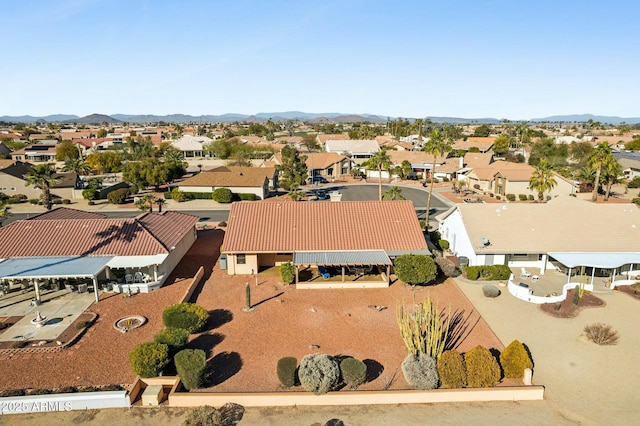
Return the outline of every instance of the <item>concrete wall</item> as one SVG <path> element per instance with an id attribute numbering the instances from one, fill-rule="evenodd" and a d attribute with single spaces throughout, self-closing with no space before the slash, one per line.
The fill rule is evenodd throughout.
<path id="1" fill-rule="evenodd" d="M 560 295 L 550 296 L 534 295 L 533 291 L 527 287 L 522 287 L 514 282 L 514 276 L 512 273 L 507 284 L 509 293 L 517 298 L 531 303 L 538 304 L 554 303 L 563 301 L 566 299 L 568 290 L 573 289 L 581 283 L 572 282 L 565 284 L 562 289 L 562 293 Z M 583 288 L 589 291 L 593 291 L 593 284 L 583 284 Z"/>
<path id="2" fill-rule="evenodd" d="M 450 250 L 457 256 L 464 256 L 469 258 L 469 265 L 479 265 L 474 249 L 466 230 L 460 212 L 456 208 L 439 226 L 439 231 L 443 239 L 449 240 L 450 246 Z"/>
<path id="3" fill-rule="evenodd" d="M 232 275 L 253 274 L 259 272 L 258 258 L 258 254 L 246 254 L 246 264 L 237 264 L 237 254 L 228 254 L 227 267 L 227 274 Z"/>

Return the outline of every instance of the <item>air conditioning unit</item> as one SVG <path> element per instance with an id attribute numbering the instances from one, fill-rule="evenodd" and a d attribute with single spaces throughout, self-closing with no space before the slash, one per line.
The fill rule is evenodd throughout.
<path id="1" fill-rule="evenodd" d="M 481 237 L 481 241 L 483 245 L 483 246 L 487 246 L 490 245 L 490 241 L 489 239 L 485 237 Z"/>

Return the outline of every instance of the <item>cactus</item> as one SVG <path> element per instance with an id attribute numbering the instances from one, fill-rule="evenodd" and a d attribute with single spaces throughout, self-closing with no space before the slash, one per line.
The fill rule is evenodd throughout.
<path id="1" fill-rule="evenodd" d="M 420 354 L 425 354 L 430 356 L 437 360 L 445 349 L 447 344 L 450 325 L 450 308 L 445 312 L 441 312 L 429 297 L 412 312 L 408 312 L 404 302 L 397 307 L 397 319 L 401 334 L 408 352 L 408 353 L 417 357 Z"/>

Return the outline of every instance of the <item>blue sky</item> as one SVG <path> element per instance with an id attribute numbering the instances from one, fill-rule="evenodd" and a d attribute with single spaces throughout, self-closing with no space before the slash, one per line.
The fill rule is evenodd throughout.
<path id="1" fill-rule="evenodd" d="M 44 115 L 58 113 L 85 115 L 93 113 L 162 114 L 178 113 L 193 114 L 252 113 L 285 111 L 367 113 L 398 117 L 452 116 L 457 117 L 527 119 L 553 115 L 587 113 L 628 117 L 639 116 L 640 36 L 637 31 L 640 1 L 545 0 L 411 1 L 288 0 L 251 1 L 247 0 L 176 1 L 146 0 L 23 0 L 3 2 L 0 20 L 3 65 L 0 69 L 0 115 Z"/>

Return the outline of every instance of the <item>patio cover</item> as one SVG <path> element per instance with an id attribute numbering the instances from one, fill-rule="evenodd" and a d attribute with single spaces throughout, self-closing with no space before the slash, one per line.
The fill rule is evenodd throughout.
<path id="1" fill-rule="evenodd" d="M 0 262 L 0 279 L 38 279 L 61 278 L 83 278 L 94 277 L 101 272 L 112 258 L 111 256 L 100 256 L 98 257 L 40 257 L 18 258 L 10 258 Z"/>
<path id="2" fill-rule="evenodd" d="M 640 264 L 640 253 L 632 253 L 628 252 L 616 253 L 568 253 L 550 252 L 547 254 L 566 266 L 571 268 L 579 266 L 588 266 L 600 268 L 616 268 L 628 264 Z"/>
<path id="3" fill-rule="evenodd" d="M 294 252 L 293 261 L 294 265 L 342 265 L 391 265 L 392 263 L 385 251 L 306 251 Z"/>

